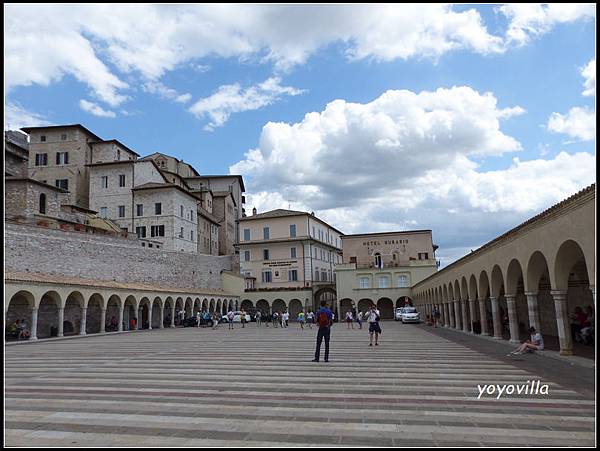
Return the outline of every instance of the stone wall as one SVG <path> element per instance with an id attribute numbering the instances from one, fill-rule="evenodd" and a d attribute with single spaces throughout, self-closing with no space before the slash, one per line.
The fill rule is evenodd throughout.
<path id="1" fill-rule="evenodd" d="M 232 256 L 222 257 L 165 251 L 161 249 L 140 248 L 136 240 L 121 239 L 116 237 L 102 236 L 48 229 L 26 225 L 5 223 L 5 271 L 36 272 L 89 279 L 136 283 L 145 283 L 168 287 L 195 288 L 217 290 L 222 288 L 220 270 L 232 270 Z"/>

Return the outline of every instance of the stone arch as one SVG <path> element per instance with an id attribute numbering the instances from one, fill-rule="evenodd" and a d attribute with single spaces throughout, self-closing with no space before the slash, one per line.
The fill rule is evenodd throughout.
<path id="1" fill-rule="evenodd" d="M 272 311 L 275 312 L 284 312 L 287 308 L 287 306 L 284 300 L 281 299 L 277 299 L 273 301 L 272 306 Z"/>
<path id="2" fill-rule="evenodd" d="M 347 311 L 351 311 L 354 307 L 354 303 L 353 299 L 345 298 L 340 301 L 340 313 L 341 317 L 345 318 L 345 315 Z"/>
<path id="3" fill-rule="evenodd" d="M 478 291 L 477 280 L 474 274 L 471 274 L 470 278 L 469 279 L 469 285 L 468 290 L 470 300 L 471 299 L 478 299 Z"/>
<path id="4" fill-rule="evenodd" d="M 122 322 L 121 315 L 122 305 L 120 296 L 116 294 L 109 295 L 106 305 L 105 328 L 106 332 L 111 332 L 118 331 L 120 322 Z"/>
<path id="5" fill-rule="evenodd" d="M 480 274 L 479 279 L 478 292 L 480 297 L 486 299 L 490 296 L 490 284 L 489 277 L 486 270 L 482 270 Z"/>
<path id="6" fill-rule="evenodd" d="M 442 301 L 446 302 L 449 300 L 448 293 L 448 288 L 446 284 L 444 284 L 442 288 Z"/>
<path id="7" fill-rule="evenodd" d="M 462 297 L 459 280 L 457 278 L 454 282 L 454 291 L 453 289 L 454 295 L 454 300 L 460 300 L 464 299 Z"/>
<path id="8" fill-rule="evenodd" d="M 380 318 L 383 320 L 394 319 L 394 304 L 392 300 L 386 297 L 381 297 L 377 302 L 377 308 L 380 313 Z"/>
<path id="9" fill-rule="evenodd" d="M 128 295 L 123 304 L 123 323 L 125 330 L 134 330 L 137 328 L 138 314 L 138 300 L 132 295 Z M 132 321 L 135 320 L 135 326 Z"/>
<path id="10" fill-rule="evenodd" d="M 260 310 L 262 314 L 269 314 L 270 312 L 270 307 L 268 301 L 264 300 L 266 299 L 261 299 L 256 303 L 257 309 L 259 309 Z"/>
<path id="11" fill-rule="evenodd" d="M 298 299 L 292 299 L 289 303 L 289 309 L 290 321 L 297 321 L 298 315 L 303 309 L 302 302 Z"/>
<path id="12" fill-rule="evenodd" d="M 14 324 L 17 320 L 21 320 L 25 319 L 31 328 L 32 322 L 32 310 L 36 305 L 35 296 L 30 292 L 26 290 L 20 290 L 9 299 L 5 315 L 5 325 Z"/>
<path id="13" fill-rule="evenodd" d="M 510 262 L 507 269 L 506 274 L 505 288 L 506 294 L 516 295 L 518 288 L 523 285 L 523 273 L 522 268 L 520 263 L 517 259 L 513 258 Z"/>
<path id="14" fill-rule="evenodd" d="M 454 283 L 450 282 L 448 284 L 448 301 L 452 301 L 455 300 L 454 289 L 453 284 Z"/>
<path id="15" fill-rule="evenodd" d="M 152 303 L 151 326 L 153 328 L 160 328 L 162 323 L 163 303 L 162 299 L 159 297 L 155 297 Z"/>
<path id="16" fill-rule="evenodd" d="M 194 301 L 193 306 L 193 316 L 197 316 L 197 312 L 201 311 L 201 303 L 200 299 L 196 298 Z"/>
<path id="17" fill-rule="evenodd" d="M 59 335 L 59 309 L 62 305 L 62 301 L 60 296 L 57 292 L 52 290 L 47 292 L 42 295 L 38 306 L 37 325 L 37 338 L 47 338 Z"/>
<path id="18" fill-rule="evenodd" d="M 78 291 L 71 291 L 65 300 L 63 328 L 65 336 L 70 335 L 78 334 L 81 332 L 82 316 L 84 306 L 86 305 L 84 297 L 82 293 Z"/>
<path id="19" fill-rule="evenodd" d="M 375 304 L 372 299 L 364 298 L 358 301 L 358 309 L 364 313 L 366 313 L 372 305 L 376 305 Z"/>
<path id="20" fill-rule="evenodd" d="M 104 299 L 102 295 L 98 293 L 93 293 L 88 299 L 86 306 L 87 306 L 86 313 L 86 334 L 100 333 L 102 329 L 102 310 L 104 310 Z"/>
<path id="21" fill-rule="evenodd" d="M 193 314 L 193 301 L 191 297 L 187 297 L 185 301 L 185 308 L 184 306 L 185 314 L 185 318 L 188 318 L 192 316 Z"/>
<path id="22" fill-rule="evenodd" d="M 148 329 L 150 326 L 150 321 L 151 303 L 149 297 L 142 297 L 139 303 L 138 310 L 139 314 L 138 321 L 138 329 Z"/>
<path id="23" fill-rule="evenodd" d="M 217 302 L 216 307 L 216 311 L 218 314 L 222 314 L 223 308 L 222 309 L 223 301 L 224 300 L 218 299 Z"/>
<path id="24" fill-rule="evenodd" d="M 569 278 L 573 268 L 578 264 L 584 264 L 587 272 L 587 266 L 585 255 L 580 245 L 575 240 L 567 240 L 560 245 L 553 262 L 553 270 L 551 273 L 551 278 L 552 286 L 555 290 L 566 291 L 569 285 Z"/>
<path id="25" fill-rule="evenodd" d="M 204 298 L 201 305 L 201 310 L 204 311 L 208 311 L 209 307 L 209 303 L 208 299 Z"/>
<path id="26" fill-rule="evenodd" d="M 172 322 L 173 314 L 174 302 L 173 297 L 169 296 L 165 299 L 163 307 L 163 327 L 170 327 L 170 326 Z"/>
<path id="27" fill-rule="evenodd" d="M 247 299 L 246 299 L 241 302 L 241 309 L 242 309 L 247 312 L 252 309 L 254 308 L 254 306 L 251 300 Z"/>
<path id="28" fill-rule="evenodd" d="M 549 267 L 546 258 L 543 253 L 539 251 L 535 251 L 530 257 L 527 264 L 525 282 L 525 291 L 532 292 L 537 292 L 541 279 L 546 275 L 549 282 Z"/>
<path id="29" fill-rule="evenodd" d="M 501 296 L 505 290 L 505 279 L 500 266 L 496 264 L 492 270 L 491 282 L 490 291 L 491 296 L 496 297 Z"/>
<path id="30" fill-rule="evenodd" d="M 213 314 L 215 311 L 215 300 L 214 298 L 210 300 L 209 307 L 209 313 Z"/>
<path id="31" fill-rule="evenodd" d="M 46 214 L 47 201 L 45 193 L 41 193 L 39 197 L 39 201 L 38 208 L 40 214 Z"/>

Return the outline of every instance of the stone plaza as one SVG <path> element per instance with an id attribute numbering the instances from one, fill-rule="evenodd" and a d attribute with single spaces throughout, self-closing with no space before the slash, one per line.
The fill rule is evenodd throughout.
<path id="1" fill-rule="evenodd" d="M 7 344 L 5 348 L 5 445 L 14 446 L 464 446 L 593 446 L 595 442 L 594 361 L 584 365 L 557 355 L 506 357 L 509 343 L 490 340 L 474 340 L 461 331 L 385 321 L 379 347 L 368 347 L 368 328 L 348 330 L 346 324 L 333 325 L 330 362 L 312 363 L 316 332 L 293 324 L 289 328 L 257 327 L 254 322 L 229 332 L 225 324 L 214 330 L 207 328 L 171 328 Z M 549 387 L 549 395 L 479 396 L 478 384 L 522 384 L 538 380 Z"/>

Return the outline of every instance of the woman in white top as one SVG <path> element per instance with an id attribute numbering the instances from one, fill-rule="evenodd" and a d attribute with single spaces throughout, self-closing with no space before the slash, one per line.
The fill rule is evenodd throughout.
<path id="1" fill-rule="evenodd" d="M 374 305 L 372 305 L 366 315 L 368 319 L 369 324 L 370 342 L 369 346 L 373 346 L 373 337 L 375 334 L 375 346 L 378 346 L 378 336 L 382 331 L 379 325 L 380 315 L 379 309 L 378 311 Z"/>
<path id="2" fill-rule="evenodd" d="M 354 329 L 353 324 L 353 316 L 351 311 L 347 311 L 346 316 L 346 320 L 348 328 L 349 330 L 350 328 L 351 325 L 353 330 Z"/>
<path id="3" fill-rule="evenodd" d="M 523 352 L 544 351 L 544 344 L 543 339 L 540 333 L 535 331 L 537 330 L 533 326 L 529 330 L 531 336 L 531 340 L 527 340 L 522 344 L 515 350 L 508 355 L 517 355 L 525 353 Z"/>

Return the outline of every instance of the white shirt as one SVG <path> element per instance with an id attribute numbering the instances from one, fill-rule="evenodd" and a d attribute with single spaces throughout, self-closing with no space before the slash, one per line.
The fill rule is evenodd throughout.
<path id="1" fill-rule="evenodd" d="M 538 346 L 539 350 L 543 350 L 544 348 L 544 342 L 542 337 L 540 333 L 538 331 L 535 335 L 531 335 L 531 340 L 534 344 Z"/>
<path id="2" fill-rule="evenodd" d="M 369 316 L 369 321 L 370 323 L 374 323 L 377 322 L 377 316 L 380 316 L 380 314 L 379 310 L 375 309 L 374 310 L 370 310 L 368 314 Z"/>
<path id="3" fill-rule="evenodd" d="M 357 316 L 357 317 L 359 321 L 363 319 L 363 313 L 361 312 L 359 312 Z"/>
<path id="4" fill-rule="evenodd" d="M 287 312 L 282 315 L 283 316 L 283 320 L 287 321 L 288 319 L 289 321 L 289 312 L 288 314 Z"/>

